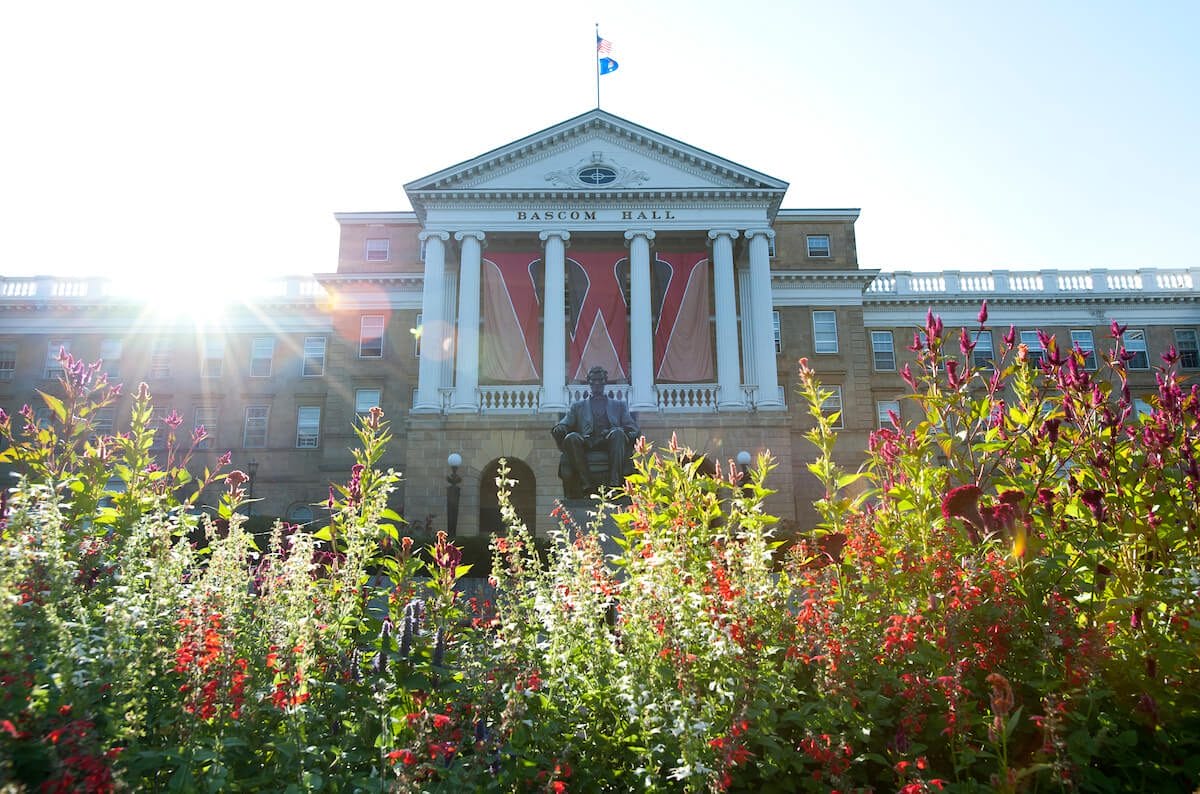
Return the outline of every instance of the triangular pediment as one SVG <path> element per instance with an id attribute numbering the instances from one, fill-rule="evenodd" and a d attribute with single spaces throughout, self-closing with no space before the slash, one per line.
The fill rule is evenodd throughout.
<path id="1" fill-rule="evenodd" d="M 562 198 L 574 193 L 596 197 L 604 194 L 671 193 L 698 195 L 709 193 L 752 195 L 777 207 L 788 187 L 786 183 L 600 110 L 594 110 L 404 186 L 418 214 L 428 199 L 443 201 L 456 194 L 478 198 L 488 195 L 554 195 Z"/>

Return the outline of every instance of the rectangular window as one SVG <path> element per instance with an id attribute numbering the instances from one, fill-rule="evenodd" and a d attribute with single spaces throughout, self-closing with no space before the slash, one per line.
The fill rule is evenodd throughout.
<path id="1" fill-rule="evenodd" d="M 16 364 L 17 346 L 16 342 L 0 342 L 0 381 L 8 381 L 12 380 L 15 372 Z"/>
<path id="2" fill-rule="evenodd" d="M 388 261 L 389 257 L 389 249 L 390 243 L 389 239 L 366 239 L 365 255 L 366 261 L 374 262 L 377 261 L 381 262 Z"/>
<path id="3" fill-rule="evenodd" d="M 768 235 L 768 250 L 769 258 L 776 258 L 777 254 L 777 251 L 775 235 Z"/>
<path id="4" fill-rule="evenodd" d="M 303 377 L 319 377 L 324 375 L 326 350 L 326 337 L 306 337 L 304 342 L 302 372 Z"/>
<path id="5" fill-rule="evenodd" d="M 829 235 L 825 234 L 819 235 L 807 235 L 807 255 L 810 257 L 820 257 L 822 258 L 831 256 L 830 247 L 830 240 Z"/>
<path id="6" fill-rule="evenodd" d="M 1044 357 L 1044 351 L 1039 337 L 1037 331 L 1020 331 L 1020 343 L 1026 346 L 1028 350 L 1028 363 L 1031 365 L 1038 365 Z"/>
<path id="7" fill-rule="evenodd" d="M 894 371 L 896 366 L 893 335 L 891 331 L 872 331 L 871 336 L 874 364 L 874 370 L 879 371 Z"/>
<path id="8" fill-rule="evenodd" d="M 272 374 L 275 339 L 271 337 L 255 337 L 252 341 L 250 368 L 250 377 L 268 377 Z"/>
<path id="9" fill-rule="evenodd" d="M 838 342 L 836 316 L 836 311 L 814 310 L 812 314 L 814 337 L 814 353 L 838 353 Z"/>
<path id="10" fill-rule="evenodd" d="M 123 345 L 122 340 L 109 338 L 110 339 L 103 339 L 100 346 L 100 358 L 104 367 L 104 371 L 111 379 L 119 376 Z"/>
<path id="11" fill-rule="evenodd" d="M 780 311 L 772 311 L 772 322 L 774 349 L 777 354 L 782 353 L 781 324 Z"/>
<path id="12" fill-rule="evenodd" d="M 355 411 L 358 415 L 368 413 L 374 407 L 379 407 L 381 403 L 381 389 L 357 389 L 355 392 Z"/>
<path id="13" fill-rule="evenodd" d="M 245 413 L 243 448 L 265 448 L 267 444 L 267 437 L 269 414 L 269 405 L 247 405 Z"/>
<path id="14" fill-rule="evenodd" d="M 63 352 L 70 353 L 70 339 L 59 339 L 52 339 L 48 341 L 44 369 L 44 377 L 48 379 L 57 379 L 63 376 L 64 370 L 59 360 L 60 354 Z"/>
<path id="15" fill-rule="evenodd" d="M 218 378 L 222 373 L 225 342 L 223 338 L 205 338 L 204 343 L 204 354 L 201 364 L 201 377 Z"/>
<path id="16" fill-rule="evenodd" d="M 155 337 L 152 342 L 148 377 L 152 379 L 162 379 L 171 377 L 171 368 L 172 346 L 171 339 L 167 337 Z"/>
<path id="17" fill-rule="evenodd" d="M 113 435 L 115 416 L 115 408 L 111 407 L 105 407 L 97 410 L 93 415 L 93 421 L 92 426 L 96 437 Z"/>
<path id="18" fill-rule="evenodd" d="M 1200 347 L 1195 329 L 1175 329 L 1175 337 L 1180 366 L 1184 369 L 1195 369 L 1200 368 Z"/>
<path id="19" fill-rule="evenodd" d="M 975 346 L 972 355 L 972 363 L 974 367 L 986 370 L 993 370 L 995 366 L 994 351 L 991 331 L 978 331 L 970 333 Z"/>
<path id="20" fill-rule="evenodd" d="M 1138 370 L 1149 369 L 1149 361 L 1144 330 L 1126 330 L 1123 336 L 1123 340 L 1126 351 L 1133 356 L 1128 363 L 1129 369 Z"/>
<path id="21" fill-rule="evenodd" d="M 317 406 L 302 406 L 298 408 L 297 424 L 296 447 L 309 449 L 318 448 L 319 442 L 321 408 Z"/>
<path id="22" fill-rule="evenodd" d="M 413 329 L 414 343 L 414 355 L 416 358 L 420 358 L 421 352 L 421 346 L 422 326 L 423 314 L 417 313 L 415 321 L 415 329 Z"/>
<path id="23" fill-rule="evenodd" d="M 382 358 L 383 350 L 384 317 L 380 315 L 365 315 L 361 317 L 360 332 L 360 343 L 359 358 Z"/>
<path id="24" fill-rule="evenodd" d="M 1134 396 L 1132 399 L 1132 405 L 1134 413 L 1133 419 L 1138 420 L 1142 417 L 1153 414 L 1153 406 L 1147 397 Z"/>
<path id="25" fill-rule="evenodd" d="M 217 408 L 213 406 L 197 406 L 194 413 L 193 434 L 200 428 L 204 428 L 206 434 L 204 439 L 197 444 L 197 449 L 214 449 L 217 432 Z"/>
<path id="26" fill-rule="evenodd" d="M 153 417 L 150 423 L 149 428 L 153 430 L 154 434 L 151 445 L 151 450 L 161 451 L 167 449 L 167 437 L 170 432 L 169 428 L 163 421 L 164 415 L 160 414 Z"/>
<path id="27" fill-rule="evenodd" d="M 900 416 L 900 402 L 897 400 L 886 400 L 882 401 L 877 401 L 877 413 L 878 427 L 882 428 L 894 426 L 890 416 L 894 413 L 898 420 Z"/>
<path id="28" fill-rule="evenodd" d="M 833 427 L 840 428 L 844 427 L 842 413 L 843 406 L 842 399 L 842 390 L 840 385 L 837 386 L 828 386 L 822 387 L 831 391 L 831 393 L 822 403 L 821 409 L 824 414 L 828 416 L 832 416 Z"/>
<path id="29" fill-rule="evenodd" d="M 1095 352 L 1094 336 L 1092 330 L 1071 330 L 1071 339 L 1072 349 L 1078 348 L 1083 353 L 1084 359 L 1084 367 L 1088 370 L 1097 370 L 1097 360 Z"/>

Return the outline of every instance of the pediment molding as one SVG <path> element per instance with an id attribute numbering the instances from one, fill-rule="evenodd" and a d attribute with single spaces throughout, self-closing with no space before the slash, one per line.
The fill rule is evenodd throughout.
<path id="1" fill-rule="evenodd" d="M 789 184 L 597 109 L 592 111 L 406 185 L 405 189 L 418 216 L 423 219 L 425 208 L 448 202 L 457 206 L 473 201 L 521 200 L 620 201 L 660 200 L 677 195 L 760 202 L 766 199 L 772 213 L 777 210 Z M 574 152 L 574 157 L 564 163 L 564 156 Z"/>
<path id="2" fill-rule="evenodd" d="M 699 209 L 771 204 L 776 198 L 774 191 L 719 188 L 707 189 L 588 191 L 578 190 L 508 190 L 486 191 L 476 190 L 426 191 L 410 194 L 415 203 L 419 199 L 424 209 L 447 209 L 468 206 L 484 206 L 501 209 L 527 208 L 532 200 L 546 204 L 585 204 L 616 208 L 636 207 L 649 202 L 665 206 Z"/>

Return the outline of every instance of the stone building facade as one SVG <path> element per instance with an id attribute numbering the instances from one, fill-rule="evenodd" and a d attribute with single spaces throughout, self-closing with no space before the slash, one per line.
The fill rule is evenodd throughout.
<path id="1" fill-rule="evenodd" d="M 856 209 L 782 209 L 788 184 L 597 109 L 404 186 L 412 211 L 338 213 L 341 232 L 336 272 L 278 280 L 262 290 L 245 292 L 220 315 L 159 308 L 113 292 L 103 279 L 9 278 L 0 279 L 0 405 L 11 412 L 53 387 L 58 349 L 90 360 L 101 359 L 115 381 L 148 383 L 163 414 L 176 408 L 189 428 L 203 423 L 213 437 L 200 460 L 231 450 L 235 466 L 255 471 L 256 512 L 303 521 L 319 519 L 329 483 L 348 477 L 355 415 L 379 404 L 396 434 L 385 461 L 405 476 L 396 504 L 409 519 L 445 527 L 448 455 L 461 454 L 460 535 L 497 529 L 494 479 L 500 458 L 509 461 L 517 486 L 516 503 L 528 522 L 544 533 L 561 487 L 551 425 L 585 389 L 581 377 L 593 363 L 609 368 L 613 393 L 627 400 L 651 443 L 678 441 L 723 464 L 743 451 L 775 457 L 768 508 L 802 527 L 811 521 L 816 484 L 804 467 L 813 455 L 802 436 L 811 421 L 795 396 L 796 360 L 806 356 L 840 402 L 844 428 L 839 447 L 846 466 L 858 466 L 870 433 L 891 410 L 913 419 L 898 372 L 912 355 L 906 348 L 930 307 L 951 327 L 973 324 L 981 300 L 989 300 L 995 347 L 1010 324 L 1028 335 L 1043 328 L 1065 344 L 1103 346 L 1112 319 L 1128 326 L 1126 343 L 1145 352 L 1132 363 L 1134 392 L 1153 392 L 1153 365 L 1170 345 L 1180 351 L 1185 370 L 1200 371 L 1200 268 L 1170 270 L 904 273 L 859 268 L 855 243 Z M 117 432 L 128 417 L 128 387 L 124 401 L 105 421 Z"/>

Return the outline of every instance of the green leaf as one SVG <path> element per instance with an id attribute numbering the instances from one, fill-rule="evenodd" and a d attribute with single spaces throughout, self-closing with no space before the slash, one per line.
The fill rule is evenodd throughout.
<path id="1" fill-rule="evenodd" d="M 60 423 L 65 423 L 67 418 L 67 411 L 63 401 L 58 398 L 37 389 L 37 392 Z"/>
<path id="2" fill-rule="evenodd" d="M 327 525 L 312 534 L 315 539 L 329 541 L 332 539 L 332 534 L 330 526 Z"/>
<path id="3" fill-rule="evenodd" d="M 866 476 L 866 472 L 856 472 L 858 473 L 847 474 L 839 477 L 836 484 L 839 489 L 844 488 L 856 482 Z"/>
<path id="4" fill-rule="evenodd" d="M 1017 708 L 1005 725 L 1004 734 L 1006 739 L 1010 738 L 1014 731 L 1020 718 L 1024 706 Z"/>

